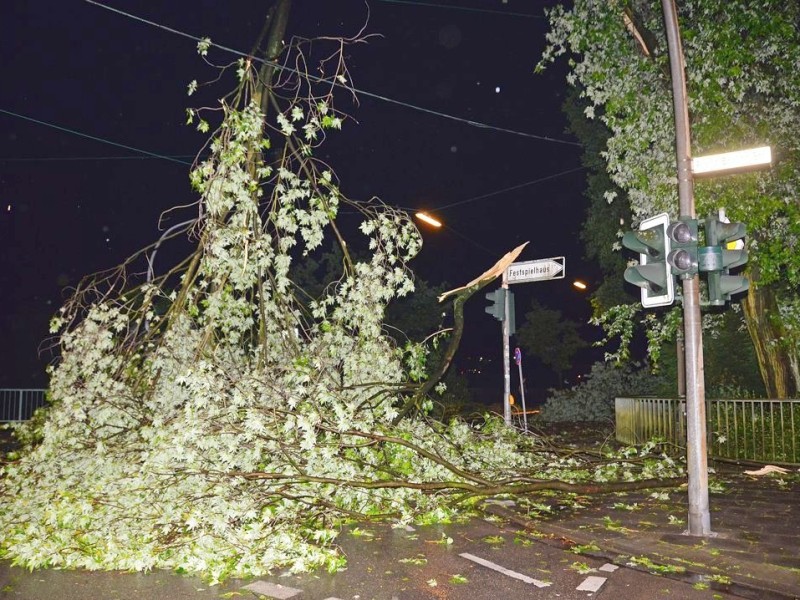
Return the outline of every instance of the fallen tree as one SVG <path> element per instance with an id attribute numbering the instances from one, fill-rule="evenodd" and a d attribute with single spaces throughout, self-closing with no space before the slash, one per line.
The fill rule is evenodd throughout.
<path id="1" fill-rule="evenodd" d="M 333 104 L 334 82 L 346 82 L 345 66 L 339 55 L 322 63 L 335 69 L 314 84 L 299 71 L 284 71 L 279 85 L 273 82 L 273 62 L 256 69 L 247 59 L 238 61 L 239 87 L 222 105 L 222 121 L 209 146 L 210 156 L 196 164 L 190 177 L 200 197 L 196 218 L 185 229 L 197 242 L 197 250 L 168 273 L 140 282 L 132 273 L 149 248 L 116 269 L 87 279 L 54 319 L 53 330 L 59 334 L 61 360 L 51 371 L 50 407 L 17 431 L 22 450 L 4 460 L 0 482 L 0 553 L 24 566 L 140 570 L 167 568 L 202 574 L 214 583 L 230 576 L 258 575 L 284 565 L 297 572 L 320 566 L 335 570 L 344 563 L 333 542 L 342 524 L 355 519 L 383 519 L 398 523 L 444 520 L 488 495 L 525 494 L 544 489 L 593 492 L 677 484 L 684 471 L 670 459 L 629 451 L 615 455 L 559 450 L 542 438 L 521 434 L 491 415 L 475 425 L 457 419 L 445 424 L 426 417 L 435 384 L 447 366 L 427 367 L 422 344 L 398 347 L 381 326 L 387 303 L 414 290 L 407 262 L 420 250 L 420 235 L 405 213 L 379 202 L 359 203 L 343 197 L 332 172 L 313 157 L 318 144 L 346 118 Z M 292 269 L 328 237 L 339 241 L 343 252 L 342 275 L 318 297 L 309 298 L 293 282 Z M 504 269 L 503 261 L 453 295 L 455 310 Z M 360 215 L 360 238 L 346 240 L 337 220 L 344 206 Z M 281 64 L 301 65 L 300 43 L 291 45 Z M 460 318 L 444 362 L 451 360 L 464 323 Z"/>

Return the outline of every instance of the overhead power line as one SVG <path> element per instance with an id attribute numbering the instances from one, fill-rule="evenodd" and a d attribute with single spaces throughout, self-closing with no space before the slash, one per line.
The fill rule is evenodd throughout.
<path id="1" fill-rule="evenodd" d="M 127 155 L 125 156 L 64 156 L 58 157 L 54 156 L 50 157 L 0 157 L 0 162 L 49 162 L 92 161 L 129 160 L 145 160 L 169 158 L 177 159 L 184 158 L 194 158 L 194 155 L 167 155 L 163 156 L 143 155 Z"/>
<path id="2" fill-rule="evenodd" d="M 547 142 L 578 146 L 582 145 L 577 142 L 508 129 L 487 124 L 437 111 L 356 88 L 349 88 L 334 79 L 327 79 L 319 77 L 258 57 L 254 57 L 247 53 L 210 41 L 210 46 L 256 62 L 269 65 L 277 69 L 300 75 L 318 83 L 323 83 L 336 86 L 366 97 L 370 97 L 379 100 L 466 124 L 474 127 L 502 132 Z M 197 42 L 205 41 L 204 39 L 165 25 L 152 21 L 93 0 L 83 0 L 88 3 L 142 23 L 146 24 Z"/>
<path id="3" fill-rule="evenodd" d="M 435 211 L 441 211 L 501 194 L 519 189 L 546 181 L 573 173 L 585 169 L 585 167 L 581 166 L 572 169 L 549 175 L 530 181 L 470 198 L 434 208 Z"/>
<path id="4" fill-rule="evenodd" d="M 51 128 L 95 141 L 132 151 L 152 157 L 170 161 L 186 165 L 190 165 L 193 163 L 178 158 L 151 152 L 146 150 L 119 143 L 103 138 L 83 133 L 79 131 L 43 121 L 24 115 L 0 108 L 0 113 L 18 118 Z"/>

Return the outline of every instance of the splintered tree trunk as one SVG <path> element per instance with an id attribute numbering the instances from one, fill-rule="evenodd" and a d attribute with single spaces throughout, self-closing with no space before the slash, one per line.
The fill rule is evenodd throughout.
<path id="1" fill-rule="evenodd" d="M 797 396 L 798 384 L 793 367 L 792 352 L 783 342 L 784 333 L 780 318 L 774 289 L 768 285 L 758 286 L 758 270 L 755 264 L 751 270 L 751 285 L 746 298 L 742 303 L 747 327 L 753 342 L 762 378 L 765 384 L 768 398 L 790 398 Z"/>

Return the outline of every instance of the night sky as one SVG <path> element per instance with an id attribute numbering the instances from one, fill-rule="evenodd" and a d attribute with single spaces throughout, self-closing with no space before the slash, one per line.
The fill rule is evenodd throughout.
<path id="1" fill-rule="evenodd" d="M 347 51 L 355 88 L 448 115 L 530 135 L 522 135 L 480 127 L 363 95 L 358 107 L 342 95 L 336 104 L 354 117 L 322 147 L 322 157 L 334 167 L 347 197 L 364 200 L 376 195 L 388 204 L 432 210 L 448 225 L 441 232 L 422 228 L 426 245 L 411 267 L 432 284 L 448 281 L 455 287 L 473 278 L 522 241 L 531 240 L 520 261 L 566 255 L 566 279 L 515 286 L 518 326 L 532 297 L 585 323 L 590 313 L 587 299 L 570 285 L 576 277 L 596 284 L 599 270 L 585 261 L 578 234 L 587 204 L 583 194 L 586 173 L 580 169 L 581 148 L 567 132 L 561 107 L 567 88 L 563 63 L 540 76 L 532 73 L 544 47 L 547 25 L 542 8 L 556 2 L 533 0 L 436 0 L 418 3 L 383 0 L 293 0 L 288 32 L 301 37 L 355 35 L 370 14 L 365 32 L 382 35 Z M 185 95 L 189 80 L 209 81 L 218 75 L 197 56 L 195 41 L 79 0 L 5 0 L 0 7 L 0 51 L 3 57 L 0 118 L 0 387 L 43 387 L 50 352 L 39 353 L 50 320 L 70 287 L 89 273 L 114 266 L 161 235 L 157 221 L 164 209 L 196 201 L 188 179 L 189 165 L 207 138 L 185 124 L 185 108 L 210 103 L 236 86 L 232 75 L 195 97 Z M 268 3 L 261 0 L 201 0 L 164 2 L 107 0 L 103 3 L 159 24 L 248 53 L 262 27 Z M 462 357 L 479 352 L 500 358 L 500 325 L 485 313 L 483 296 L 470 300 Z M 238 57 L 214 48 L 208 59 L 225 65 Z M 170 158 L 151 158 L 131 149 L 140 149 Z M 161 269 L 170 266 L 171 256 L 165 251 Z"/>

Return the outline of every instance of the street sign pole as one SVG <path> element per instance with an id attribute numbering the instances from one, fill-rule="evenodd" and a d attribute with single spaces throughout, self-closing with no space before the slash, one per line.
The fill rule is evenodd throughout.
<path id="1" fill-rule="evenodd" d="M 689 279 L 683 279 L 683 313 L 685 338 L 688 498 L 689 507 L 688 522 L 689 535 L 704 536 L 711 535 L 709 504 L 704 375 L 701 322 L 699 300 L 699 278 L 697 274 Z M 675 0 L 662 0 L 671 74 L 676 135 L 676 151 L 680 216 L 696 217 L 690 147 L 690 133 L 683 52 L 680 37 Z"/>
<path id="2" fill-rule="evenodd" d="M 505 308 L 504 309 L 504 318 L 502 322 L 503 348 L 504 386 L 504 418 L 506 426 L 511 426 L 510 385 L 510 361 L 509 357 L 510 349 L 510 295 L 508 292 L 508 287 L 507 270 L 504 270 L 502 280 L 502 288 L 507 291 L 504 295 Z"/>
<path id="3" fill-rule="evenodd" d="M 519 371 L 520 391 L 522 403 L 524 430 L 526 432 L 528 431 L 527 414 L 525 394 L 525 388 L 522 369 L 522 356 L 520 348 L 515 348 L 514 357 Z"/>
<path id="4" fill-rule="evenodd" d="M 504 401 L 504 418 L 506 426 L 511 426 L 510 381 L 510 293 L 508 292 L 509 284 L 561 279 L 565 278 L 565 258 L 563 256 L 513 263 L 504 270 L 502 278 L 502 289 L 506 290 L 504 316 L 502 324 L 503 342 Z M 523 390 L 523 409 L 526 432 L 527 430 L 527 418 L 525 413 L 524 394 Z"/>

